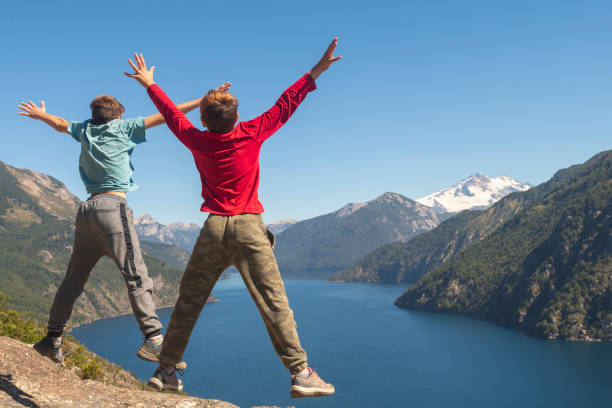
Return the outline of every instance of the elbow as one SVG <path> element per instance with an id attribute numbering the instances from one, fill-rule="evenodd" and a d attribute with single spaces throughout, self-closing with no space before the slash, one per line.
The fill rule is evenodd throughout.
<path id="1" fill-rule="evenodd" d="M 56 125 L 55 127 L 54 125 L 54 129 L 58 132 L 63 133 L 67 132 L 67 127 L 64 127 L 60 125 Z"/>
<path id="2" fill-rule="evenodd" d="M 64 133 L 68 133 L 68 131 L 69 123 L 66 121 L 62 121 L 54 125 L 54 129 L 59 132 Z"/>

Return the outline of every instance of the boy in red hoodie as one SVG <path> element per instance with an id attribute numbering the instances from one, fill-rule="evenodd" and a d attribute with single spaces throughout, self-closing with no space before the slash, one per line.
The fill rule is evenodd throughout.
<path id="1" fill-rule="evenodd" d="M 159 360 L 160 365 L 148 384 L 160 389 L 182 390 L 182 382 L 176 378 L 174 366 L 181 360 L 193 328 L 205 303 L 221 273 L 231 265 L 237 267 L 264 321 L 275 350 L 292 376 L 290 393 L 292 397 L 322 396 L 334 393 L 334 386 L 323 381 L 308 365 L 306 354 L 300 344 L 292 311 L 289 306 L 284 286 L 272 249 L 273 237 L 264 224 L 260 215 L 264 210 L 258 199 L 259 169 L 259 155 L 263 142 L 285 123 L 310 91 L 316 89 L 315 80 L 334 62 L 342 58 L 332 56 L 337 43 L 337 37 L 332 42 L 319 62 L 309 71 L 284 92 L 272 108 L 254 119 L 238 123 L 238 100 L 228 92 L 210 90 L 200 103 L 201 122 L 209 130 L 201 131 L 195 127 L 153 80 L 153 66 L 149 71 L 141 54 L 134 54 L 137 65 L 128 60 L 135 73 L 126 75 L 135 79 L 143 85 L 172 132 L 192 153 L 201 178 L 203 203 L 200 210 L 210 214 L 201 231 L 181 281 L 178 299 L 169 323 Z"/>

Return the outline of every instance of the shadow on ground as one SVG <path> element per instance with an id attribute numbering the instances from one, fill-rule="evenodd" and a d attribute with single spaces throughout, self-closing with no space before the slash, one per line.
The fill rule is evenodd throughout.
<path id="1" fill-rule="evenodd" d="M 7 375 L 0 374 L 0 390 L 4 392 L 10 396 L 13 400 L 25 407 L 36 408 L 40 408 L 40 406 L 31 400 L 32 396 L 26 393 L 17 387 L 12 383 L 12 375 L 9 374 Z"/>

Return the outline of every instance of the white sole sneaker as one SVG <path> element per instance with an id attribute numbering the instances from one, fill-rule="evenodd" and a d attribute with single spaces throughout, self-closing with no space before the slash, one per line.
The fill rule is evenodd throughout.
<path id="1" fill-rule="evenodd" d="M 182 381 L 179 378 L 178 382 L 178 386 L 173 385 L 169 384 L 165 384 L 159 379 L 155 377 L 153 377 L 149 380 L 148 385 L 160 391 L 163 390 L 182 391 L 183 387 Z"/>
<path id="2" fill-rule="evenodd" d="M 297 385 L 292 385 L 290 389 L 290 393 L 292 398 L 317 397 L 331 395 L 335 393 L 335 390 L 333 386 L 330 388 L 306 387 L 301 386 Z"/>

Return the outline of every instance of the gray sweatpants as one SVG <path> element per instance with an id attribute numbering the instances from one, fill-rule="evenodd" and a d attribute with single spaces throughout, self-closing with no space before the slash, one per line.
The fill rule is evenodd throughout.
<path id="1" fill-rule="evenodd" d="M 114 260 L 125 280 L 132 309 L 141 330 L 145 336 L 158 330 L 162 327 L 157 315 L 152 297 L 153 282 L 149 275 L 142 257 L 138 239 L 134 228 L 132 211 L 124 198 L 110 194 L 101 194 L 90 198 L 81 205 L 77 213 L 73 249 L 65 277 L 56 294 L 50 313 L 48 328 L 50 334 L 57 335 L 62 334 L 72 313 L 74 303 L 81 294 L 94 266 L 100 258 L 106 255 Z"/>

